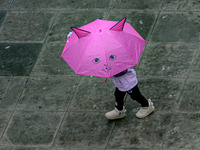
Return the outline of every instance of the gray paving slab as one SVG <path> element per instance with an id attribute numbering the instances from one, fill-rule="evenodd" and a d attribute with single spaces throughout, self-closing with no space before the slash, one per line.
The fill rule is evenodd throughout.
<path id="1" fill-rule="evenodd" d="M 92 10 L 78 10 L 74 12 L 63 13 L 59 13 L 53 25 L 52 30 L 51 30 L 47 39 L 47 41 L 48 43 L 53 42 L 60 42 L 65 43 L 66 41 L 67 36 L 70 31 L 71 33 L 71 27 L 79 27 L 89 23 L 97 19 L 103 19 L 104 15 L 105 12 L 100 10 L 96 10 L 90 9 Z"/>
<path id="2" fill-rule="evenodd" d="M 199 48 L 199 44 L 194 44 L 174 43 L 149 43 L 144 50 L 138 66 L 137 67 L 137 72 L 139 77 L 150 76 L 172 76 L 185 77 L 189 76 L 189 75 L 193 61 L 196 56 L 197 52 Z"/>
<path id="3" fill-rule="evenodd" d="M 0 9 L 0 29 L 1 27 L 1 26 L 5 17 L 6 13 L 6 11 L 1 11 Z"/>
<path id="4" fill-rule="evenodd" d="M 11 79 L 11 77 L 6 77 L 0 76 L 0 86 L 1 84 L 0 89 L 0 95 L 1 101 L 4 95 L 5 95 L 6 91 Z"/>
<path id="5" fill-rule="evenodd" d="M 111 122 L 106 119 L 102 113 L 96 112 L 68 112 L 60 129 L 58 132 L 57 136 L 53 145 L 53 146 L 71 148 L 81 148 L 86 149 L 91 148 L 96 149 L 100 148 L 104 148 L 114 125 L 114 122 Z"/>
<path id="6" fill-rule="evenodd" d="M 164 0 L 164 2 L 162 8 L 162 9 L 166 11 L 167 10 L 182 11 L 199 11 L 200 7 L 200 2 L 197 0 Z"/>
<path id="7" fill-rule="evenodd" d="M 7 10 L 9 6 L 9 5 L 11 2 L 11 0 L 1 0 L 0 3 L 0 9 L 5 10 Z"/>
<path id="8" fill-rule="evenodd" d="M 0 52 L 0 75 L 9 76 L 13 76 L 11 75 L 18 76 L 25 76 L 30 75 L 30 73 L 36 61 L 38 55 L 41 49 L 42 45 L 43 44 L 37 44 L 33 43 L 33 44 L 12 43 L 1 43 L 0 46 L 1 51 Z"/>
<path id="9" fill-rule="evenodd" d="M 165 138 L 163 147 L 166 148 L 171 148 L 182 149 L 180 148 L 187 149 L 193 149 L 198 150 L 200 146 L 199 139 L 200 131 L 198 130 L 200 122 L 200 114 L 187 113 L 183 114 L 178 114 L 178 113 L 174 115 L 174 118 Z"/>
<path id="10" fill-rule="evenodd" d="M 157 113 L 152 115 L 145 119 L 136 119 L 134 115 L 129 113 L 129 117 L 126 118 L 121 120 L 117 121 L 114 129 L 111 135 L 111 137 L 108 144 L 108 148 L 133 148 L 131 149 L 138 148 L 144 148 L 148 149 L 149 148 L 154 149 L 162 148 L 162 142 L 166 131 L 171 122 L 171 114 L 162 114 L 162 115 Z"/>
<path id="11" fill-rule="evenodd" d="M 1 143 L 9 145 L 25 145 L 46 146 L 50 146 L 54 138 L 55 133 L 56 133 L 63 115 L 63 113 L 61 112 L 33 112 L 23 111 L 19 111 L 14 113 L 8 126 L 3 137 L 2 138 Z"/>
<path id="12" fill-rule="evenodd" d="M 45 44 L 42 49 L 39 56 L 38 55 L 37 61 L 31 73 L 32 76 L 37 76 L 37 75 L 41 76 L 41 75 L 45 76 L 50 75 L 69 75 L 74 76 L 76 75 L 74 71 L 71 68 L 65 61 L 62 57 L 60 57 L 64 48 L 65 43 L 64 42 L 62 43 L 57 43 L 49 44 Z"/>
<path id="13" fill-rule="evenodd" d="M 199 25 L 200 17 L 199 18 L 200 13 L 198 12 L 180 12 L 176 13 L 172 12 L 161 12 L 161 13 L 153 31 L 151 41 L 154 42 L 199 42 L 200 40 L 200 23 Z"/>
<path id="14" fill-rule="evenodd" d="M 50 148 L 42 148 L 28 147 L 19 147 L 5 146 L 0 146 L 0 149 L 3 150 L 50 150 Z"/>
<path id="15" fill-rule="evenodd" d="M 27 83 L 23 93 L 20 98 L 18 103 L 16 107 L 17 110 L 29 110 L 54 111 L 65 111 L 68 107 L 73 97 L 76 90 L 76 88 L 80 80 L 80 77 L 66 77 L 62 76 L 64 77 L 30 77 Z"/>
<path id="16" fill-rule="evenodd" d="M 13 77 L 12 79 L 8 79 L 4 80 L 6 79 L 2 77 L 0 77 L 1 82 L 3 80 L 7 81 L 6 82 L 6 83 L 1 84 L 2 88 L 4 88 L 4 90 L 1 95 L 0 102 L 0 109 L 14 110 L 15 107 L 24 89 L 26 81 L 27 81 L 27 77 Z"/>
<path id="17" fill-rule="evenodd" d="M 48 30 L 50 30 L 49 29 L 54 18 L 54 13 L 50 13 L 46 12 L 45 13 L 39 12 L 8 12 L 6 20 L 1 30 L 0 35 L 0 41 L 33 41 L 37 42 L 42 41 L 44 40 Z"/>
<path id="18" fill-rule="evenodd" d="M 188 79 L 184 87 L 183 93 L 181 97 L 180 105 L 179 106 L 179 110 L 185 112 L 200 112 L 199 96 L 200 84 L 200 80 L 198 79 Z"/>
<path id="19" fill-rule="evenodd" d="M 143 10 L 159 10 L 161 6 L 162 2 L 161 0 L 151 0 L 147 1 L 143 0 L 114 0 L 112 4 L 112 9 L 116 9 L 114 8 L 121 9 L 128 9 Z"/>
<path id="20" fill-rule="evenodd" d="M 107 18 L 109 19 L 107 20 L 112 20 L 116 21 L 116 20 L 120 21 L 122 18 L 127 17 L 127 21 L 126 22 L 130 23 L 139 34 L 146 40 L 147 40 L 147 36 L 149 35 L 151 31 L 157 16 L 158 16 L 158 13 L 156 12 L 143 12 L 131 11 L 127 11 L 115 10 L 111 9 L 111 10 Z"/>
<path id="21" fill-rule="evenodd" d="M 11 112 L 9 111 L 2 111 L 1 109 L 0 114 L 0 140 L 1 138 L 2 137 L 7 125 L 9 121 L 10 115 L 11 117 Z"/>
<path id="22" fill-rule="evenodd" d="M 196 53 L 196 58 L 194 60 L 193 65 L 191 69 L 190 76 L 192 78 L 199 78 L 200 76 L 200 72 L 199 74 L 200 70 L 200 48 L 199 46 L 199 50 L 197 54 Z"/>
<path id="23" fill-rule="evenodd" d="M 164 113 L 175 112 L 178 106 L 180 97 L 183 89 L 185 80 L 183 79 L 140 79 L 138 85 L 142 94 L 146 99 L 151 99 L 155 106 L 155 114 L 159 112 L 160 113 Z M 140 105 L 135 101 L 130 98 L 128 95 L 125 104 L 126 108 L 127 106 L 127 112 L 134 113 L 136 113 L 139 109 Z"/>
<path id="24" fill-rule="evenodd" d="M 114 82 L 113 84 L 111 80 L 109 80 L 105 83 L 104 79 L 102 78 L 96 78 L 86 77 L 82 79 L 77 89 L 78 93 L 75 94 L 70 106 L 69 109 L 75 111 L 103 111 L 111 109 L 115 108 L 114 107 L 114 89 L 115 91 Z"/>
<path id="25" fill-rule="evenodd" d="M 83 0 L 85 1 L 79 0 L 59 0 L 55 1 L 47 0 L 40 1 L 40 0 L 29 1 L 23 0 L 14 0 L 11 10 L 29 10 L 44 9 L 48 9 L 52 10 L 57 9 L 84 9 L 99 8 L 108 9 L 111 1 L 113 0 L 104 0 L 103 3 L 101 1 L 95 0 Z M 40 5 L 37 4 L 39 3 Z"/>
<path id="26" fill-rule="evenodd" d="M 80 148 L 82 147 L 78 148 L 71 148 L 69 147 L 65 148 L 67 147 L 64 148 L 52 147 L 51 150 L 83 150 L 87 149 L 84 147 Z M 102 148 L 95 148 L 95 150 L 105 150 Z M 94 148 L 89 148 L 88 146 L 87 150 L 94 150 Z"/>

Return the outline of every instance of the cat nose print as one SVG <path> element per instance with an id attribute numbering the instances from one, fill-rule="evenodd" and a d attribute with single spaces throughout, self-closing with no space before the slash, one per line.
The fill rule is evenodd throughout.
<path id="1" fill-rule="evenodd" d="M 104 69 L 107 70 L 111 70 L 111 68 L 112 67 L 108 66 L 108 64 L 104 64 Z"/>

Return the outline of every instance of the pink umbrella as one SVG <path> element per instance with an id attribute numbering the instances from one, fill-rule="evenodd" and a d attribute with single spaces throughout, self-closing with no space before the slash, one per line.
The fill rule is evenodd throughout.
<path id="1" fill-rule="evenodd" d="M 70 38 L 66 43 L 63 51 L 61 56 L 69 65 L 73 69 L 76 74 L 94 76 L 100 77 L 109 78 L 125 70 L 138 64 L 139 59 L 145 44 L 145 41 L 136 31 L 129 23 L 125 23 L 126 19 L 127 18 L 123 18 L 120 22 L 103 20 L 98 19 L 90 23 L 79 28 L 72 28 L 72 34 Z"/>

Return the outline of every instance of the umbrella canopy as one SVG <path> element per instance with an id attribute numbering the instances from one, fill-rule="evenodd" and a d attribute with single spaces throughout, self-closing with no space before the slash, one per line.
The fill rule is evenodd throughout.
<path id="1" fill-rule="evenodd" d="M 78 28 L 72 28 L 72 34 L 70 38 L 66 43 L 63 51 L 61 56 L 69 65 L 73 69 L 76 74 L 94 76 L 100 77 L 109 78 L 125 70 L 138 64 L 139 59 L 145 44 L 145 41 L 136 31 L 129 23 L 125 23 L 126 19 L 127 18 L 123 18 L 120 22 L 115 21 L 111 21 L 103 20 L 98 19 L 88 24 Z"/>

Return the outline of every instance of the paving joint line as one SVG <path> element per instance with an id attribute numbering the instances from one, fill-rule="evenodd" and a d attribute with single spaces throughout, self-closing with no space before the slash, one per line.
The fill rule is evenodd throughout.
<path id="1" fill-rule="evenodd" d="M 153 33 L 158 22 L 158 18 L 159 20 L 161 13 L 164 11 L 162 10 L 164 5 L 164 0 L 162 0 L 162 3 L 160 7 L 160 10 L 157 17 L 155 21 L 152 29 L 149 35 L 149 37 L 148 41 L 150 41 L 152 39 Z M 165 140 L 167 137 L 168 130 L 167 132 L 167 129 L 163 136 L 161 147 L 162 150 L 164 149 L 164 145 L 166 140 Z M 174 113 L 175 112 L 171 112 L 172 116 L 170 121 L 171 121 L 169 125 L 168 124 L 168 128 L 171 127 L 173 121 Z M 181 93 L 179 97 L 178 99 L 180 99 Z M 169 75 L 168 78 L 169 80 Z"/>
<path id="2" fill-rule="evenodd" d="M 156 18 L 152 26 L 151 30 L 150 30 L 146 40 L 147 41 L 147 45 L 148 45 L 151 39 L 156 26 L 158 22 L 158 20 L 162 11 L 160 10 L 158 13 Z"/>
<path id="3" fill-rule="evenodd" d="M 135 9 L 128 9 L 124 8 L 122 9 L 118 8 L 120 9 L 114 8 L 113 8 L 111 12 L 112 13 L 116 13 L 116 12 L 120 13 L 118 12 L 123 13 L 130 13 L 134 12 L 143 13 L 155 13 L 153 12 L 158 13 L 159 12 L 158 8 L 157 10 L 150 10 L 152 9 L 147 10 Z"/>
<path id="4" fill-rule="evenodd" d="M 186 85 L 189 79 L 190 79 L 190 75 L 194 64 L 195 59 L 196 60 L 198 52 L 199 52 L 200 46 L 198 46 L 198 49 L 196 51 L 195 57 L 193 57 L 192 62 L 189 69 L 188 75 L 184 82 L 183 87 L 181 91 L 181 93 L 178 99 L 179 100 L 177 106 L 176 110 L 175 108 L 176 111 L 174 112 L 178 112 L 178 109 L 181 103 L 181 99 L 183 94 L 186 87 Z"/>
<path id="5" fill-rule="evenodd" d="M 153 24 L 148 34 L 146 39 L 146 43 L 143 51 L 141 55 L 139 60 L 138 65 L 140 64 L 140 61 L 142 58 L 147 46 L 148 46 L 149 42 L 151 39 L 153 34 L 152 34 L 155 28 L 157 23 L 160 16 L 161 11 L 162 13 L 162 9 L 161 9 L 163 4 L 164 0 L 163 0 L 158 12 L 156 13 L 158 13 L 154 22 L 153 23 Z"/>
<path id="6" fill-rule="evenodd" d="M 198 49 L 196 51 L 195 57 L 193 57 L 192 62 L 189 69 L 189 74 L 187 79 L 189 79 L 191 75 L 192 69 L 193 69 L 195 60 L 198 58 L 198 54 L 200 53 L 200 45 L 198 45 Z"/>
<path id="7" fill-rule="evenodd" d="M 54 139 L 53 137 L 52 141 L 50 145 L 50 149 L 52 149 L 54 143 L 56 138 L 58 135 L 59 130 L 61 129 L 61 125 L 63 124 L 64 120 L 66 117 L 69 111 L 69 108 L 73 99 L 77 92 L 79 86 L 81 82 L 82 78 L 81 77 L 75 91 L 74 92 L 73 96 L 72 96 L 67 108 L 66 107 L 65 113 L 64 113 L 62 118 L 54 135 Z"/>
<path id="8" fill-rule="evenodd" d="M 10 123 L 14 113 L 16 109 L 18 103 L 23 93 L 24 93 L 25 87 L 28 81 L 28 79 L 27 77 L 25 84 L 24 83 L 24 88 L 20 94 L 18 98 L 17 102 L 16 102 L 13 110 L 11 110 L 11 113 L 5 128 L 0 139 L 2 139 L 5 133 L 8 129 L 8 127 Z M 13 80 L 13 76 L 12 78 L 11 82 Z"/>
<path id="9" fill-rule="evenodd" d="M 4 147 L 15 148 L 51 148 L 48 146 L 44 146 L 40 145 L 42 146 L 28 145 L 16 145 L 4 144 L 0 144 L 0 149 L 3 145 L 3 147 L 6 146 Z"/>
<path id="10" fill-rule="evenodd" d="M 0 33 L 3 27 L 3 25 L 4 25 L 8 15 L 8 12 L 11 7 L 14 0 L 11 0 L 10 4 L 9 2 L 9 5 L 6 10 L 6 13 L 3 19 L 2 23 L 0 27 Z"/>
<path id="11" fill-rule="evenodd" d="M 57 12 L 54 17 L 52 22 L 44 38 L 43 43 L 44 44 L 46 44 L 46 42 L 50 32 L 52 31 L 54 25 L 54 21 L 55 23 L 56 21 L 57 16 L 58 18 L 59 12 Z"/>
<path id="12" fill-rule="evenodd" d="M 171 119 L 171 122 L 168 127 L 171 127 L 173 122 L 175 119 L 175 114 L 178 114 L 179 113 L 178 110 L 180 103 L 183 92 L 184 91 L 187 80 L 187 77 L 184 81 L 183 86 L 182 84 L 182 88 L 179 96 L 177 100 L 178 100 L 178 102 L 175 108 L 175 111 L 173 111 Z M 166 135 L 164 135 L 162 144 L 162 148 L 164 148 L 164 145 L 166 140 L 165 140 L 167 137 L 167 130 L 165 134 Z"/>
<path id="13" fill-rule="evenodd" d="M 53 14 L 58 13 L 56 12 L 60 10 L 45 10 L 43 9 L 39 10 L 41 9 L 35 10 L 24 10 L 26 9 L 22 10 L 24 9 L 20 10 L 14 10 L 10 9 L 12 10 L 8 10 L 8 13 L 52 13 Z"/>
<path id="14" fill-rule="evenodd" d="M 106 150 L 108 147 L 108 145 L 110 141 L 112 134 L 115 128 L 117 122 L 115 121 L 114 120 L 114 124 L 110 132 L 106 142 L 105 145 L 104 150 Z"/>
<path id="15" fill-rule="evenodd" d="M 110 1 L 108 9 L 106 13 L 106 17 L 105 15 L 104 19 L 108 19 L 108 17 L 112 8 L 113 1 L 114 0 Z"/>
<path id="16" fill-rule="evenodd" d="M 3 96 L 2 95 L 2 99 L 3 99 L 7 92 L 12 80 L 13 80 L 13 77 L 10 77 L 9 80 L 10 80 L 6 88 L 6 90 Z M 0 140 L 1 140 L 4 134 L 7 127 L 9 123 L 10 117 L 11 119 L 12 111 L 10 111 L 11 113 L 5 128 L 4 129 L 2 135 L 0 136 Z"/>
<path id="17" fill-rule="evenodd" d="M 8 125 L 12 114 L 13 112 L 14 111 L 10 111 L 11 113 L 5 128 L 4 129 L 2 134 L 0 138 L 0 140 L 1 140 L 3 136 Z M 6 95 L 9 85 L 10 87 L 11 82 L 13 79 L 12 75 L 9 80 L 10 80 L 8 84 L 5 92 L 2 98 L 4 98 L 5 94 Z"/>
<path id="18" fill-rule="evenodd" d="M 2 100 L 6 94 L 8 90 L 8 88 L 10 85 L 13 78 L 13 76 L 5 76 L 9 78 L 8 79 L 9 81 L 5 91 L 2 97 Z M 5 77 L 4 75 L 3 77 Z M 0 75 L 0 77 L 1 77 L 1 76 Z"/>
<path id="19" fill-rule="evenodd" d="M 0 41 L 0 45 L 2 43 L 3 44 L 5 43 L 8 44 L 6 43 L 11 44 L 43 44 L 43 41 Z"/>

